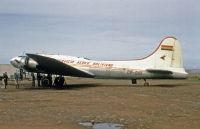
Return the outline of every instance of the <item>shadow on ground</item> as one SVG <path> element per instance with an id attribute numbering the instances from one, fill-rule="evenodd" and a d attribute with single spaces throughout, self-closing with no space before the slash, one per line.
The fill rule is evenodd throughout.
<path id="1" fill-rule="evenodd" d="M 178 87 L 188 86 L 186 85 L 188 84 L 179 83 L 181 84 L 153 84 L 148 86 L 140 85 L 125 85 L 127 84 L 123 85 L 108 85 L 96 83 L 92 84 L 68 84 L 67 86 L 59 87 L 26 87 L 23 89 L 28 90 L 44 90 L 48 89 L 59 90 L 76 90 L 89 88 L 100 87 L 134 87 L 132 88 L 137 87 L 137 88 L 140 87 L 150 87 L 148 88 L 155 87 L 171 88 Z"/>
<path id="2" fill-rule="evenodd" d="M 94 87 L 96 87 L 100 84 L 68 84 L 70 85 L 59 87 L 53 87 L 55 86 L 49 87 L 30 87 L 29 88 L 27 87 L 23 89 L 27 90 L 44 90 L 48 89 L 61 90 L 67 90 L 82 89 Z"/>

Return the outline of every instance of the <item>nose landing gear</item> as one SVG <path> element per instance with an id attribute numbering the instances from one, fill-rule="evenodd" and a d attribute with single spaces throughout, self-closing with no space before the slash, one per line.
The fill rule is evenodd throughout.
<path id="1" fill-rule="evenodd" d="M 146 81 L 146 79 L 144 79 L 145 83 L 144 81 L 144 86 L 149 86 L 150 85 L 149 82 Z M 131 82 L 133 84 L 137 84 L 137 80 L 136 79 L 132 79 Z"/>

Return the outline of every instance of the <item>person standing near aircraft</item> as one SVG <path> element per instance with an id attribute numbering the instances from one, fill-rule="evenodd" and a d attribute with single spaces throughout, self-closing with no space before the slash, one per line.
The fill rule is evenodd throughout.
<path id="1" fill-rule="evenodd" d="M 19 87 L 19 76 L 17 72 L 13 74 L 15 75 L 14 76 L 16 88 L 17 90 Z"/>
<path id="2" fill-rule="evenodd" d="M 42 77 L 39 72 L 38 74 L 37 72 L 37 77 L 38 87 L 42 86 L 41 85 L 41 81 Z"/>
<path id="3" fill-rule="evenodd" d="M 65 80 L 63 76 L 61 75 L 60 74 L 59 81 L 59 86 L 62 87 L 64 86 Z"/>
<path id="4" fill-rule="evenodd" d="M 6 71 L 3 75 L 3 81 L 5 89 L 7 89 L 8 82 L 8 78 L 7 73 Z"/>
<path id="5" fill-rule="evenodd" d="M 20 69 L 20 80 L 23 80 L 23 69 Z"/>
<path id="6" fill-rule="evenodd" d="M 49 82 L 48 86 L 52 86 L 52 76 L 53 75 L 49 74 L 48 73 L 47 78 L 49 81 Z"/>
<path id="7" fill-rule="evenodd" d="M 32 79 L 32 86 L 35 87 L 35 77 L 34 73 L 31 73 Z"/>

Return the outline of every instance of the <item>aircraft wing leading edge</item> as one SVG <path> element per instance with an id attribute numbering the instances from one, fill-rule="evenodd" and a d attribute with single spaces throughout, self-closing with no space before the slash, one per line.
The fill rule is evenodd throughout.
<path id="1" fill-rule="evenodd" d="M 44 72 L 45 73 L 61 75 L 66 75 L 80 77 L 95 77 L 92 74 L 82 70 L 80 70 L 69 65 L 65 64 L 64 63 L 52 58 L 36 54 L 32 54 L 28 53 L 26 55 L 34 60 L 38 63 L 37 69 Z"/>

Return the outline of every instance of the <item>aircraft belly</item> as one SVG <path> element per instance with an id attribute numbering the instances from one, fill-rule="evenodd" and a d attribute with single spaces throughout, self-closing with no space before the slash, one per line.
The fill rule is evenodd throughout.
<path id="1" fill-rule="evenodd" d="M 111 79 L 167 79 L 180 78 L 184 78 L 181 75 L 177 76 L 177 74 L 171 74 L 154 73 L 149 72 L 145 70 L 141 70 L 127 69 L 123 69 L 119 70 L 115 69 L 90 69 L 89 71 L 94 74 L 95 79 L 96 78 Z"/>
<path id="2" fill-rule="evenodd" d="M 93 73 L 95 78 L 113 79 L 138 79 L 149 78 L 151 77 L 151 73 L 150 75 L 149 73 L 142 70 L 136 70 L 124 69 L 118 70 L 120 69 L 90 69 L 90 72 Z"/>

